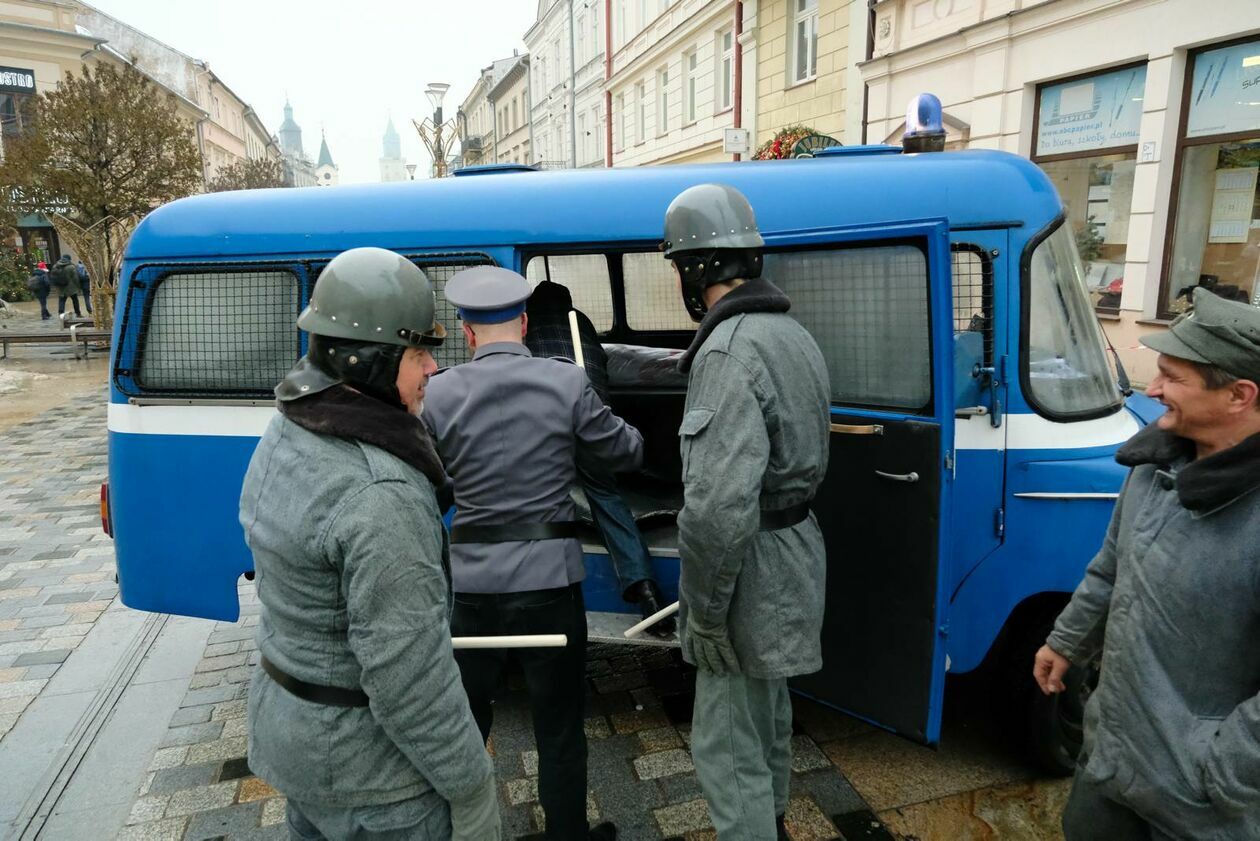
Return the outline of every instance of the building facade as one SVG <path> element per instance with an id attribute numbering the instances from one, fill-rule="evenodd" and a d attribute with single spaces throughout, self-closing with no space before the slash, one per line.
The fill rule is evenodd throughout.
<path id="1" fill-rule="evenodd" d="M 66 0 L 6 0 L 0 7 L 0 158 L 5 140 L 38 130 L 33 118 L 36 96 L 54 90 L 67 73 L 77 75 L 88 65 L 102 63 L 114 65 L 133 64 L 132 58 L 119 50 L 102 33 L 91 30 L 82 23 L 83 5 Z M 16 237 L 11 243 L 31 259 L 49 261 L 57 259 L 61 253 L 61 245 L 49 220 L 40 213 L 19 217 Z M 179 116 L 187 122 L 190 134 L 199 142 L 210 116 L 182 87 L 173 87 L 171 75 L 151 72 L 149 67 L 137 60 L 134 65 L 155 84 L 159 96 L 172 98 Z"/>
<path id="2" fill-rule="evenodd" d="M 285 180 L 288 186 L 297 187 L 314 186 L 317 182 L 315 167 L 304 150 L 301 127 L 294 120 L 292 107 L 287 98 L 284 110 L 284 118 L 279 129 L 278 140 Z"/>
<path id="3" fill-rule="evenodd" d="M 606 0 L 538 0 L 535 24 L 526 32 L 524 40 L 531 56 L 529 88 L 533 162 L 549 168 L 605 166 L 606 162 L 606 104 L 605 99 L 607 24 L 605 17 Z"/>
<path id="4" fill-rule="evenodd" d="M 508 58 L 497 60 L 479 71 L 479 77 L 457 111 L 456 127 L 460 142 L 459 166 L 469 166 L 490 163 L 496 160 L 495 150 L 498 115 L 489 94 L 520 59 L 519 54 Z"/>
<path id="5" fill-rule="evenodd" d="M 848 145 L 861 143 L 863 93 L 861 76 L 856 64 L 866 56 L 867 4 L 850 0 L 760 0 L 753 23 L 757 59 L 754 72 L 745 75 L 756 87 L 757 105 L 749 124 L 753 148 L 772 139 L 780 130 L 800 124 Z"/>
<path id="6" fill-rule="evenodd" d="M 494 136 L 489 161 L 530 164 L 531 134 L 531 123 L 529 117 L 529 79 L 530 57 L 526 54 L 517 57 L 487 95 L 487 99 L 494 112 Z"/>
<path id="7" fill-rule="evenodd" d="M 757 103 L 756 85 L 742 83 L 755 78 L 758 56 L 755 33 L 757 3 L 722 0 L 611 0 L 611 31 L 612 55 L 606 88 L 611 118 L 611 164 L 623 166 L 662 163 L 731 161 L 732 155 L 723 151 L 725 130 L 729 128 L 748 128 L 755 116 Z M 742 9 L 743 17 L 736 21 L 736 12 Z"/>
<path id="8" fill-rule="evenodd" d="M 1210 9 L 1196 0 L 955 0 L 951 3 L 881 0 L 874 7 L 873 59 L 860 68 L 869 89 L 868 137 L 873 143 L 900 137 L 907 101 L 922 90 L 935 92 L 945 106 L 950 145 L 1000 149 L 1028 156 L 1041 165 L 1058 187 L 1087 269 L 1086 284 L 1095 298 L 1103 324 L 1135 382 L 1146 383 L 1154 376 L 1155 354 L 1139 347 L 1139 336 L 1163 329 L 1187 304 L 1190 288 L 1204 284 L 1224 295 L 1260 305 L 1260 194 L 1257 190 L 1260 145 L 1260 4 L 1253 0 L 1214 0 Z"/>
<path id="9" fill-rule="evenodd" d="M 206 113 L 206 117 L 197 123 L 197 141 L 203 162 L 203 181 L 212 180 L 225 168 L 252 158 L 272 156 L 275 152 L 267 152 L 272 139 L 256 114 L 250 117 L 252 109 L 212 70 L 207 62 L 192 57 L 129 25 L 83 2 L 76 2 L 75 24 L 82 30 L 107 40 L 107 48 L 130 61 L 149 76 L 194 103 Z"/>
<path id="10" fill-rule="evenodd" d="M 388 119 L 382 142 L 382 156 L 379 160 L 380 174 L 380 180 L 385 183 L 409 180 L 406 168 L 406 162 L 402 155 L 401 148 L 401 139 L 395 128 L 391 115 Z"/>

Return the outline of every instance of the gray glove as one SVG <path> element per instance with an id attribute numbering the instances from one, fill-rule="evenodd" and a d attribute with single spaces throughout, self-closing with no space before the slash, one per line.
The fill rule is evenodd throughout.
<path id="1" fill-rule="evenodd" d="M 686 630 L 682 637 L 682 647 L 686 659 L 695 664 L 697 668 L 716 675 L 735 674 L 740 673 L 739 664 L 725 625 L 707 625 L 699 621 L 693 615 L 688 617 Z"/>
<path id="2" fill-rule="evenodd" d="M 496 782 L 493 776 L 489 776 L 479 788 L 465 798 L 450 803 L 452 830 L 452 841 L 501 841 L 502 834 Z"/>

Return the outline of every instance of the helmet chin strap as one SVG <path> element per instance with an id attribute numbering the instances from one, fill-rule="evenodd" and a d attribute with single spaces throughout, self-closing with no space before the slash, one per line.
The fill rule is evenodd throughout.
<path id="1" fill-rule="evenodd" d="M 400 363 L 406 350 L 403 346 L 334 338 L 313 334 L 310 338 L 308 356 L 314 364 L 346 385 L 379 401 L 403 411 L 407 410 L 397 389 L 397 380 Z"/>

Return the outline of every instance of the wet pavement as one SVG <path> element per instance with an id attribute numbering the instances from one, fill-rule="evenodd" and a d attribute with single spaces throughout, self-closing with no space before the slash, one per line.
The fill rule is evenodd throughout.
<path id="1" fill-rule="evenodd" d="M 111 541 L 100 530 L 97 492 L 106 472 L 104 357 L 75 361 L 68 346 L 16 346 L 0 365 L 0 712 L 0 838 L 230 840 L 285 837 L 282 797 L 248 771 L 243 700 L 252 671 L 257 606 L 250 583 L 241 583 L 242 619 L 234 624 L 137 613 L 118 602 Z M 1055 839 L 1066 782 L 1041 780 L 1011 756 L 1005 740 L 985 718 L 984 705 L 965 700 L 948 705 L 942 750 L 922 748 L 805 700 L 796 699 L 795 772 L 788 830 L 794 839 L 887 838 L 883 825 L 908 839 Z M 714 838 L 688 753 L 691 676 L 669 650 L 593 645 L 588 655 L 591 817 L 617 821 L 623 839 Z M 498 704 L 492 740 L 506 832 L 509 839 L 540 830 L 536 755 L 519 681 Z"/>

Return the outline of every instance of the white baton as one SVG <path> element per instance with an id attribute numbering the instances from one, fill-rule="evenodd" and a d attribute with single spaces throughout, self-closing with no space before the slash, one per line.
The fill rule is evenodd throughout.
<path id="1" fill-rule="evenodd" d="M 585 370 L 584 357 L 578 324 L 577 315 L 577 310 L 569 310 L 569 321 L 576 362 L 579 367 Z"/>
<path id="2" fill-rule="evenodd" d="M 675 602 L 670 605 L 656 612 L 624 632 L 624 637 L 630 639 L 635 637 L 651 626 L 679 611 L 679 602 Z"/>
<path id="3" fill-rule="evenodd" d="M 464 649 L 496 649 L 563 647 L 567 646 L 567 636 L 563 634 L 546 634 L 542 635 L 482 636 L 452 637 L 453 648 L 457 650 Z"/>

